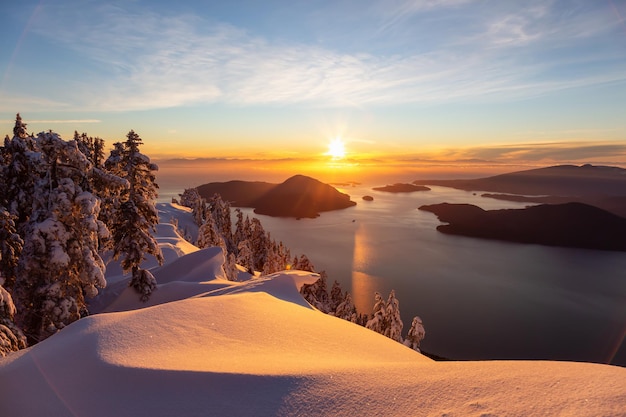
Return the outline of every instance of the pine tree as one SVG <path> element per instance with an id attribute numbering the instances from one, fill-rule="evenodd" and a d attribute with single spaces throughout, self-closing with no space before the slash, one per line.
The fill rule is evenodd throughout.
<path id="1" fill-rule="evenodd" d="M 299 258 L 295 257 L 293 263 L 292 269 L 294 269 L 304 271 L 314 272 L 314 267 L 306 255 L 302 254 Z"/>
<path id="2" fill-rule="evenodd" d="M 420 352 L 420 345 L 421 341 L 425 338 L 425 331 L 422 320 L 419 316 L 415 316 L 412 321 L 412 323 L 407 335 L 404 341 L 404 345 L 416 351 Z"/>
<path id="3" fill-rule="evenodd" d="M 237 251 L 234 245 L 230 207 L 230 203 L 223 201 L 219 194 L 215 194 L 208 203 L 210 213 L 213 218 L 216 228 L 218 232 L 224 240 L 226 246 L 227 252 L 233 253 Z"/>
<path id="4" fill-rule="evenodd" d="M 330 311 L 332 312 L 336 311 L 337 307 L 344 301 L 344 296 L 340 284 L 335 280 L 331 289 L 330 296 Z"/>
<path id="5" fill-rule="evenodd" d="M 23 227 L 29 219 L 32 211 L 35 183 L 44 173 L 40 171 L 43 164 L 41 153 L 36 148 L 35 139 L 26 133 L 26 125 L 17 113 L 14 130 L 14 135 L 12 139 L 5 138 L 5 142 L 2 151 L 3 166 L 0 172 L 0 202 L 12 215 L 16 216 L 15 222 L 18 232 L 23 238 Z"/>
<path id="6" fill-rule="evenodd" d="M 379 292 L 375 292 L 375 296 L 374 297 L 375 301 L 371 318 L 367 322 L 365 326 L 367 328 L 378 333 L 383 334 L 385 327 L 385 321 L 386 305 L 384 300 Z"/>
<path id="7" fill-rule="evenodd" d="M 347 291 L 343 300 L 337 307 L 334 315 L 339 318 L 355 323 L 357 322 L 357 312 L 353 302 L 352 297 Z"/>
<path id="8" fill-rule="evenodd" d="M 153 255 L 159 264 L 163 264 L 163 256 L 156 240 L 152 234 L 156 229 L 158 222 L 158 214 L 155 204 L 157 196 L 157 186 L 154 172 L 159 168 L 138 150 L 143 141 L 132 129 L 127 135 L 127 140 L 122 144 L 116 145 L 105 165 L 111 172 L 128 181 L 129 188 L 122 193 L 119 207 L 113 214 L 112 228 L 113 232 L 113 253 L 114 259 L 122 258 L 121 265 L 124 271 L 133 273 L 130 284 L 139 294 L 142 300 L 146 301 L 156 286 L 156 281 L 151 273 L 141 269 L 140 265 L 147 255 Z"/>
<path id="9" fill-rule="evenodd" d="M 251 226 L 252 230 L 250 239 L 249 240 L 251 250 L 252 250 L 254 266 L 255 270 L 262 271 L 267 258 L 267 256 L 269 241 L 268 237 L 259 219 L 254 217 L 251 221 Z"/>
<path id="10" fill-rule="evenodd" d="M 15 324 L 13 320 L 16 312 L 16 308 L 8 291 L 6 291 L 0 284 L 0 357 L 5 356 L 11 352 L 19 350 L 27 347 L 27 342 L 26 338 L 20 329 Z"/>
<path id="11" fill-rule="evenodd" d="M 29 136 L 26 129 L 27 124 L 23 123 L 22 119 L 19 113 L 16 114 L 16 119 L 13 131 L 14 135 L 14 137 L 25 138 Z"/>
<path id="12" fill-rule="evenodd" d="M 220 246 L 221 237 L 218 232 L 213 218 L 212 216 L 208 216 L 204 223 L 200 227 L 198 231 L 198 238 L 196 244 L 197 247 L 201 249 L 209 247 Z"/>
<path id="13" fill-rule="evenodd" d="M 401 343 L 403 342 L 402 335 L 403 323 L 400 315 L 399 302 L 395 296 L 395 290 L 392 290 L 389 295 L 385 308 L 385 321 L 383 334 L 391 339 Z"/>
<path id="14" fill-rule="evenodd" d="M 105 265 L 98 253 L 98 241 L 109 232 L 103 223 L 98 220 L 99 200 L 91 193 L 82 189 L 82 185 L 89 183 L 87 177 L 92 166 L 73 141 L 66 142 L 52 132 L 38 134 L 36 144 L 43 156 L 42 168 L 43 176 L 35 182 L 32 214 L 25 228 L 24 248 L 20 259 L 14 293 L 18 307 L 17 320 L 31 343 L 42 340 L 86 314 L 86 297 L 92 297 L 107 284 L 104 277 Z"/>
<path id="15" fill-rule="evenodd" d="M 324 313 L 330 313 L 330 305 L 327 287 L 327 274 L 323 271 L 322 271 L 318 280 L 312 284 L 306 284 L 301 287 L 301 293 L 307 302 Z"/>
<path id="16" fill-rule="evenodd" d="M 20 236 L 16 233 L 15 220 L 16 216 L 9 214 L 4 207 L 0 206 L 0 278 L 4 281 L 3 285 L 10 292 L 14 285 L 16 277 L 16 270 L 24 242 Z"/>
<path id="17" fill-rule="evenodd" d="M 236 263 L 244 267 L 250 274 L 254 274 L 254 266 L 253 255 L 248 240 L 243 240 L 245 241 L 240 242 L 238 248 L 238 254 L 236 259 Z"/>
<path id="18" fill-rule="evenodd" d="M 194 205 L 202 199 L 199 194 L 196 188 L 185 188 L 182 194 L 179 194 L 180 198 L 180 205 L 193 209 Z"/>
<path id="19" fill-rule="evenodd" d="M 226 276 L 229 281 L 238 281 L 239 279 L 238 274 L 239 276 L 239 270 L 237 267 L 235 255 L 233 253 L 229 253 L 226 259 L 224 268 Z"/>
<path id="20" fill-rule="evenodd" d="M 242 211 L 238 208 L 235 209 L 236 217 L 235 230 L 233 234 L 233 242 L 236 249 L 241 241 L 248 239 L 248 237 L 246 233 L 246 229 L 244 223 L 244 219 Z M 249 224 L 249 220 L 246 215 L 246 220 L 248 220 L 248 226 Z"/>

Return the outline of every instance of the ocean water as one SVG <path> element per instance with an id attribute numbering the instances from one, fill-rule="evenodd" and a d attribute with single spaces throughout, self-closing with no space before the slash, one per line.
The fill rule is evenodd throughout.
<path id="1" fill-rule="evenodd" d="M 289 219 L 255 215 L 249 208 L 244 213 L 258 217 L 274 239 L 282 241 L 296 254 L 306 254 L 318 270 L 326 270 L 331 285 L 335 279 L 352 295 L 359 312 L 371 312 L 375 290 L 386 297 L 393 288 L 399 301 L 406 332 L 414 315 L 422 317 L 426 330 L 426 337 L 422 344 L 423 350 L 451 359 L 540 359 L 586 361 L 626 365 L 626 347 L 623 342 L 626 326 L 626 253 L 562 248 L 502 242 L 446 235 L 435 231 L 439 222 L 433 214 L 417 210 L 418 206 L 443 202 L 476 204 L 486 209 L 525 207 L 524 203 L 507 202 L 484 198 L 477 194 L 441 187 L 432 187 L 432 191 L 398 194 L 373 191 L 368 185 L 338 189 L 349 194 L 358 205 L 348 209 L 324 213 L 316 219 Z M 170 199 L 175 187 L 161 193 Z M 364 195 L 374 196 L 373 202 L 362 201 Z"/>

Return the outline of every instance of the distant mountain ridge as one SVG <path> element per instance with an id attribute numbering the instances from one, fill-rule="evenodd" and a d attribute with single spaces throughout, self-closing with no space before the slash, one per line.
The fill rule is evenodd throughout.
<path id="1" fill-rule="evenodd" d="M 255 213 L 278 217 L 313 218 L 318 217 L 321 212 L 343 209 L 354 206 L 356 202 L 351 201 L 349 195 L 340 192 L 333 187 L 313 178 L 302 175 L 296 175 L 279 184 L 273 184 L 265 182 L 234 181 L 209 183 L 197 187 L 198 193 L 204 198 L 210 198 L 216 193 L 220 194 L 224 200 L 229 201 L 236 207 L 253 207 Z"/>
<path id="2" fill-rule="evenodd" d="M 473 179 L 439 180 L 415 180 L 413 184 L 423 184 L 443 186 L 469 191 L 483 191 L 491 193 L 482 196 L 503 200 L 545 204 L 560 204 L 570 202 L 579 202 L 594 206 L 626 218 L 626 169 L 608 166 L 596 166 L 587 164 L 582 166 L 568 165 L 561 165 L 508 173 L 490 177 Z"/>
<path id="3" fill-rule="evenodd" d="M 475 179 L 437 180 L 417 180 L 412 183 L 419 185 L 440 185 L 470 191 L 482 191 L 528 195 L 575 196 L 579 197 L 618 196 L 626 196 L 626 169 L 608 166 L 596 166 L 587 164 L 582 166 L 568 165 L 561 165 L 508 173 L 490 177 Z"/>

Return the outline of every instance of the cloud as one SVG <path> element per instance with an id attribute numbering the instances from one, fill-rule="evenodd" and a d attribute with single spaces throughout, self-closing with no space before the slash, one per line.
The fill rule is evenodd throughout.
<path id="1" fill-rule="evenodd" d="M 594 142 L 551 142 L 547 143 L 528 143 L 505 145 L 498 145 L 449 150 L 446 155 L 450 158 L 466 158 L 482 160 L 498 161 L 535 162 L 533 163 L 556 161 L 584 162 L 603 161 L 626 161 L 626 144 L 615 142 L 600 143 Z"/>
<path id="2" fill-rule="evenodd" d="M 67 3 L 60 5 L 50 2 L 43 7 L 37 33 L 73 50 L 100 70 L 87 78 L 76 81 L 75 95 L 62 99 L 78 108 L 94 110 L 125 110 L 175 107 L 204 103 L 226 103 L 230 105 L 267 105 L 304 104 L 310 106 L 348 106 L 391 105 L 405 103 L 436 103 L 470 100 L 509 100 L 547 94 L 558 90 L 626 80 L 623 66 L 617 65 L 602 69 L 594 68 L 576 73 L 569 70 L 573 60 L 581 68 L 587 64 L 608 59 L 603 52 L 582 59 L 580 54 L 551 55 L 548 46 L 556 48 L 570 37 L 593 37 L 607 30 L 605 15 L 595 10 L 579 10 L 569 19 L 557 20 L 552 3 L 531 2 L 529 7 L 487 9 L 462 0 L 384 1 L 378 5 L 391 5 L 390 11 L 379 19 L 380 37 L 393 26 L 401 26 L 410 33 L 424 15 L 442 9 L 453 10 L 453 22 L 459 22 L 459 27 L 429 35 L 430 40 L 441 34 L 442 39 L 421 50 L 415 46 L 397 53 L 385 54 L 360 44 L 348 51 L 290 38 L 288 34 L 271 38 L 233 25 L 190 14 L 159 14 L 145 9 L 129 9 L 113 4 L 88 3 L 94 6 L 93 15 L 84 16 L 85 8 Z M 587 12 L 587 25 L 575 32 L 584 17 Z M 56 21 L 54 31 L 44 21 Z"/>

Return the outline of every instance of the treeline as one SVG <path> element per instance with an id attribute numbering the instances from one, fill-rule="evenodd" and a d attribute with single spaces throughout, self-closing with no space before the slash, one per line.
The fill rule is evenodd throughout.
<path id="1" fill-rule="evenodd" d="M 157 186 L 154 173 L 159 168 L 138 150 L 143 140 L 131 129 L 125 141 L 114 144 L 109 156 L 105 159 L 104 140 L 75 132 L 73 139 L 66 141 L 51 130 L 34 135 L 27 132 L 27 126 L 17 113 L 12 138 L 7 135 L 0 150 L 0 355 L 37 343 L 89 313 L 86 299 L 95 296 L 105 285 L 105 265 L 100 254 L 106 250 L 112 251 L 114 259 L 120 260 L 124 271 L 132 274 L 130 285 L 136 289 L 142 299 L 146 299 L 157 284 L 149 271 L 140 268 L 141 263 L 149 253 L 162 263 L 162 253 L 152 233 L 158 221 L 156 206 Z"/>
<path id="2" fill-rule="evenodd" d="M 225 257 L 224 268 L 227 279 L 234 281 L 238 280 L 239 272 L 237 265 L 243 266 L 250 275 L 265 275 L 289 269 L 316 272 L 313 265 L 306 255 L 292 256 L 289 249 L 281 241 L 277 242 L 264 229 L 259 219 L 246 217 L 238 207 L 235 211 L 234 229 L 230 204 L 217 193 L 208 200 L 202 198 L 195 188 L 184 189 L 179 201 L 173 201 L 191 209 L 194 222 L 199 226 L 197 239 L 189 238 L 195 245 L 201 248 L 217 246 L 222 248 Z M 302 287 L 301 292 L 304 298 L 312 305 L 321 311 L 366 327 L 418 351 L 425 332 L 421 318 L 415 316 L 406 337 L 402 336 L 403 324 L 400 314 L 399 303 L 392 289 L 386 301 L 377 291 L 374 296 L 374 307 L 371 315 L 358 313 L 350 294 L 342 290 L 339 283 L 335 280 L 329 293 L 327 285 L 327 275 L 325 271 L 319 271 L 320 279 L 316 282 Z M 181 231 L 181 235 L 187 235 L 186 231 Z"/>
<path id="3" fill-rule="evenodd" d="M 105 266 L 101 254 L 108 250 L 130 276 L 130 284 L 137 292 L 139 298 L 145 301 L 156 287 L 156 281 L 150 271 L 139 268 L 146 256 L 151 255 L 162 265 L 163 257 L 153 233 L 159 220 L 155 205 L 158 187 L 155 181 L 156 166 L 139 149 L 143 141 L 132 129 L 124 141 L 115 143 L 106 158 L 104 139 L 75 132 L 72 140 L 64 140 L 52 131 L 29 134 L 21 117 L 17 113 L 12 137 L 6 136 L 0 151 L 0 356 L 35 344 L 89 313 L 87 299 L 96 296 L 105 285 Z M 316 272 L 307 255 L 293 256 L 283 243 L 274 241 L 257 218 L 250 218 L 237 209 L 235 222 L 231 218 L 231 206 L 217 195 L 207 201 L 201 198 L 195 189 L 186 189 L 181 196 L 181 204 L 190 207 L 199 229 L 195 244 L 201 248 L 212 246 L 222 247 L 225 256 L 224 269 L 228 279 L 237 281 L 241 267 L 253 275 L 266 275 L 288 269 Z M 326 272 L 321 271 L 319 281 L 302 287 L 302 295 L 319 310 L 367 327 L 418 350 L 425 333 L 421 320 L 416 316 L 406 338 L 402 338 L 402 325 L 398 301 L 393 290 L 386 301 L 376 292 L 374 310 L 371 315 L 357 313 L 350 294 L 342 291 L 336 280 L 328 293 Z"/>

